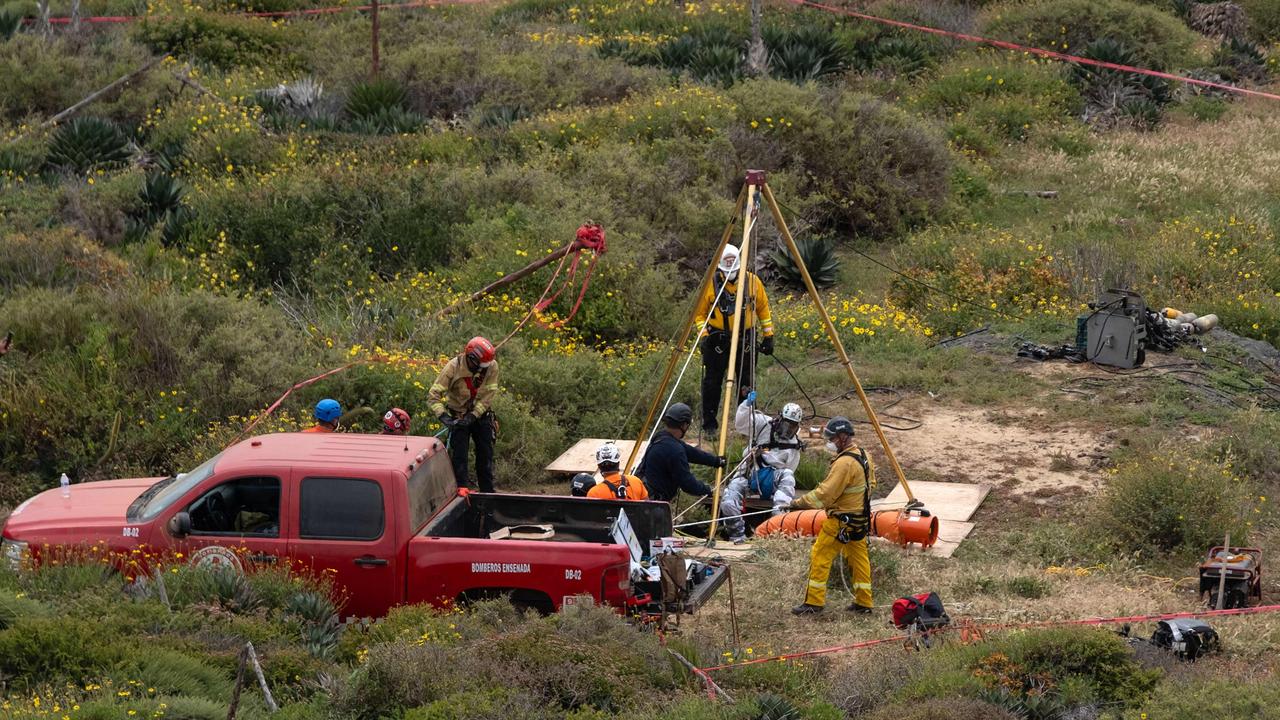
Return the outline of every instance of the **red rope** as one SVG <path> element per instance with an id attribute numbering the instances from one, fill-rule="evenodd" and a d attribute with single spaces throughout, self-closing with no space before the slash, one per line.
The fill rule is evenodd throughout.
<path id="1" fill-rule="evenodd" d="M 1024 52 L 1059 61 L 1083 64 L 1107 69 L 1139 74 L 1221 90 L 1234 93 L 1280 100 L 1280 95 L 1132 66 L 1091 59 L 1014 43 L 884 18 L 808 0 L 785 0 L 798 6 L 813 8 L 868 21 L 1005 49 Z"/>
<path id="2" fill-rule="evenodd" d="M 573 285 L 583 250 L 589 250 L 594 254 L 587 268 L 575 303 L 566 317 L 551 323 L 538 322 L 544 327 L 552 329 L 561 327 L 575 316 L 585 297 L 594 268 L 600 257 L 606 250 L 605 231 L 599 224 L 587 223 L 579 227 L 576 235 L 574 257 L 563 285 L 549 299 L 545 295 L 555 280 L 554 276 L 543 296 L 533 308 L 533 312 L 540 313 L 546 310 L 560 295 L 563 291 Z"/>
<path id="3" fill-rule="evenodd" d="M 1280 603 L 1247 608 L 1212 610 L 1102 618 L 1092 618 L 1056 621 L 1041 621 L 967 626 L 962 629 L 983 631 L 992 630 L 1021 629 L 1148 622 L 1176 619 L 1248 615 L 1268 613 L 1280 611 Z M 869 640 L 851 644 L 818 649 L 702 668 L 703 674 L 733 668 L 842 652 L 909 640 L 907 634 L 893 637 Z M 930 632 L 933 634 L 953 628 L 948 625 Z"/>

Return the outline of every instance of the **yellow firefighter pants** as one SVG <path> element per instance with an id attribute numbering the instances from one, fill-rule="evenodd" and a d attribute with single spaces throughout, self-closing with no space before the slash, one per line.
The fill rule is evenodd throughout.
<path id="1" fill-rule="evenodd" d="M 835 538 L 841 524 L 836 518 L 829 518 L 823 523 L 812 547 L 805 604 L 820 606 L 825 606 L 828 579 L 833 562 L 838 555 L 842 555 L 850 568 L 853 579 L 854 600 L 859 605 L 872 608 L 871 573 L 866 539 L 842 544 Z"/>

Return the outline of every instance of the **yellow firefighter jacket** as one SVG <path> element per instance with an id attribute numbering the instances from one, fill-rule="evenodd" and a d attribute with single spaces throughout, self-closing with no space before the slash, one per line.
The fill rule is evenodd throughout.
<path id="1" fill-rule="evenodd" d="M 874 470 L 868 457 L 867 466 L 870 471 L 870 477 L 864 477 L 863 467 L 854 455 L 865 451 L 851 448 L 839 454 L 835 459 L 825 479 L 813 490 L 796 499 L 794 503 L 795 507 L 805 509 L 821 509 L 826 511 L 829 517 L 836 513 L 849 513 L 862 514 L 864 507 L 864 492 L 874 485 Z"/>
<path id="2" fill-rule="evenodd" d="M 498 363 L 496 359 L 491 366 L 474 375 L 467 369 L 464 356 L 460 355 L 450 360 L 443 368 L 428 392 L 428 402 L 432 413 L 437 416 L 447 411 L 457 417 L 469 412 L 479 417 L 490 409 L 497 389 L 498 375 Z"/>
<path id="3" fill-rule="evenodd" d="M 699 299 L 696 313 L 699 323 L 711 313 L 707 328 L 711 330 L 732 331 L 732 325 L 725 319 L 732 316 L 734 307 L 734 297 L 739 287 L 739 282 L 729 282 L 720 296 L 720 300 L 712 314 L 712 307 L 724 277 L 717 272 L 713 278 L 713 282 L 706 288 Z M 747 279 L 746 286 L 748 294 L 743 300 L 744 330 L 753 328 L 758 324 L 762 336 L 772 336 L 774 331 L 767 293 L 759 277 L 752 273 L 743 271 Z"/>

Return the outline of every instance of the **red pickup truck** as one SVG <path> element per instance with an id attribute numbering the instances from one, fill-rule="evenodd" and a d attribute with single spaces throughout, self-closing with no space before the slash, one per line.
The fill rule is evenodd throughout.
<path id="1" fill-rule="evenodd" d="M 623 508 L 640 548 L 649 548 L 649 540 L 673 534 L 669 504 L 535 495 L 459 493 L 442 443 L 433 437 L 290 433 L 255 437 L 233 445 L 190 472 L 170 477 L 89 482 L 48 490 L 20 504 L 2 528 L 3 556 L 15 564 L 29 556 L 38 563 L 44 547 L 77 547 L 95 544 L 126 555 L 136 549 L 182 557 L 193 563 L 238 565 L 244 556 L 257 566 L 286 560 L 329 574 L 347 595 L 344 616 L 379 617 L 397 604 L 429 602 L 439 604 L 509 594 L 515 602 L 549 613 L 576 596 L 591 596 L 595 602 L 642 611 L 660 609 L 660 584 L 633 575 L 633 551 L 614 540 L 613 529 Z M 679 610 L 692 613 L 723 581 L 723 568 L 708 567 L 697 572 L 697 582 Z M 529 524 L 551 525 L 546 539 L 489 539 L 492 532 Z"/>

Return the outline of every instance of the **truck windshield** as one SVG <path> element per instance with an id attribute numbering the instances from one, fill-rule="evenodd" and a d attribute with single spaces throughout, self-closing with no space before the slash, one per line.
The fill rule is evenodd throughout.
<path id="1" fill-rule="evenodd" d="M 214 471 L 215 466 L 221 455 L 219 453 L 188 473 L 180 473 L 158 482 L 143 493 L 129 509 L 127 515 L 130 522 L 147 521 L 157 516 L 188 491 L 209 477 Z"/>

